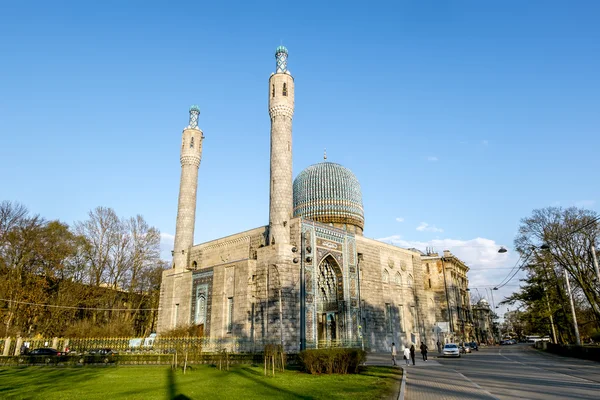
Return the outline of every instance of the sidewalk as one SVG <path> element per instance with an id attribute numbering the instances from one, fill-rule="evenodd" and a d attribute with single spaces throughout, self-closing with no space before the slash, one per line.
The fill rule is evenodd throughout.
<path id="1" fill-rule="evenodd" d="M 406 381 L 406 385 L 404 395 L 404 399 L 409 400 L 432 400 L 495 399 L 495 398 L 472 382 L 455 370 L 444 366 L 436 361 L 438 354 L 437 352 L 431 352 L 427 362 L 423 361 L 419 352 L 415 358 L 415 366 L 411 361 L 409 366 L 404 365 L 406 364 L 401 355 L 397 361 L 398 366 L 402 368 Z M 366 365 L 392 365 L 391 355 L 387 353 L 370 353 L 367 357 Z"/>

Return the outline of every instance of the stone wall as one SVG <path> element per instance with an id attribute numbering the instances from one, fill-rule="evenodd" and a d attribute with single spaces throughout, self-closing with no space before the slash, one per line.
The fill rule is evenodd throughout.
<path id="1" fill-rule="evenodd" d="M 428 302 L 430 298 L 423 288 L 423 274 L 421 270 L 420 257 L 418 253 L 362 237 L 357 236 L 356 240 L 361 272 L 360 283 L 361 297 L 363 309 L 363 332 L 372 350 L 383 351 L 388 351 L 392 343 L 402 346 L 417 342 L 426 338 L 431 331 L 433 319 L 429 311 Z"/>

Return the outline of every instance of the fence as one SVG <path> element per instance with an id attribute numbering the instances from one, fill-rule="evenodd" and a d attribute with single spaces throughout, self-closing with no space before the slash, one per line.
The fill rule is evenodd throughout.
<path id="1" fill-rule="evenodd" d="M 150 341 L 138 338 L 117 337 L 91 338 L 10 338 L 0 339 L 0 355 L 9 356 L 16 356 L 20 354 L 21 347 L 25 344 L 29 350 L 42 347 L 49 347 L 54 348 L 62 352 L 68 348 L 71 353 L 84 354 L 94 349 L 108 348 L 121 354 L 169 354 L 186 352 L 193 353 L 215 353 L 225 350 L 229 353 L 257 353 L 263 351 L 266 344 L 280 344 L 278 340 L 268 342 L 256 341 L 245 338 L 223 338 L 195 337 L 173 338 L 159 336 Z M 323 348 L 361 348 L 368 350 L 369 346 L 367 342 L 344 340 L 324 340 L 320 341 L 306 341 L 306 349 Z"/>

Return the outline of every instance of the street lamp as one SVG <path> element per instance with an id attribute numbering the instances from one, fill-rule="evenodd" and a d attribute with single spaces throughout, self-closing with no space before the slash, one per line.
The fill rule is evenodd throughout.
<path id="1" fill-rule="evenodd" d="M 507 251 L 507 249 L 502 246 L 501 246 L 499 250 L 498 249 L 498 253 L 506 253 Z"/>

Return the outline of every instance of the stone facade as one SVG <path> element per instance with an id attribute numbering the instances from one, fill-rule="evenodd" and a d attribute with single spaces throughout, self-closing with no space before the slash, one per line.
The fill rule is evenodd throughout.
<path id="1" fill-rule="evenodd" d="M 491 311 L 489 304 L 484 298 L 471 306 L 473 315 L 474 335 L 476 340 L 480 343 L 493 344 L 494 342 L 494 332 Z"/>
<path id="2" fill-rule="evenodd" d="M 424 286 L 425 290 L 432 292 L 436 313 L 436 321 L 449 322 L 449 332 L 442 333 L 441 337 L 447 342 L 470 341 L 474 339 L 473 320 L 469 294 L 467 273 L 469 269 L 464 263 L 449 251 L 445 250 L 442 256 L 433 252 L 428 252 L 421 255 L 425 279 Z"/>

